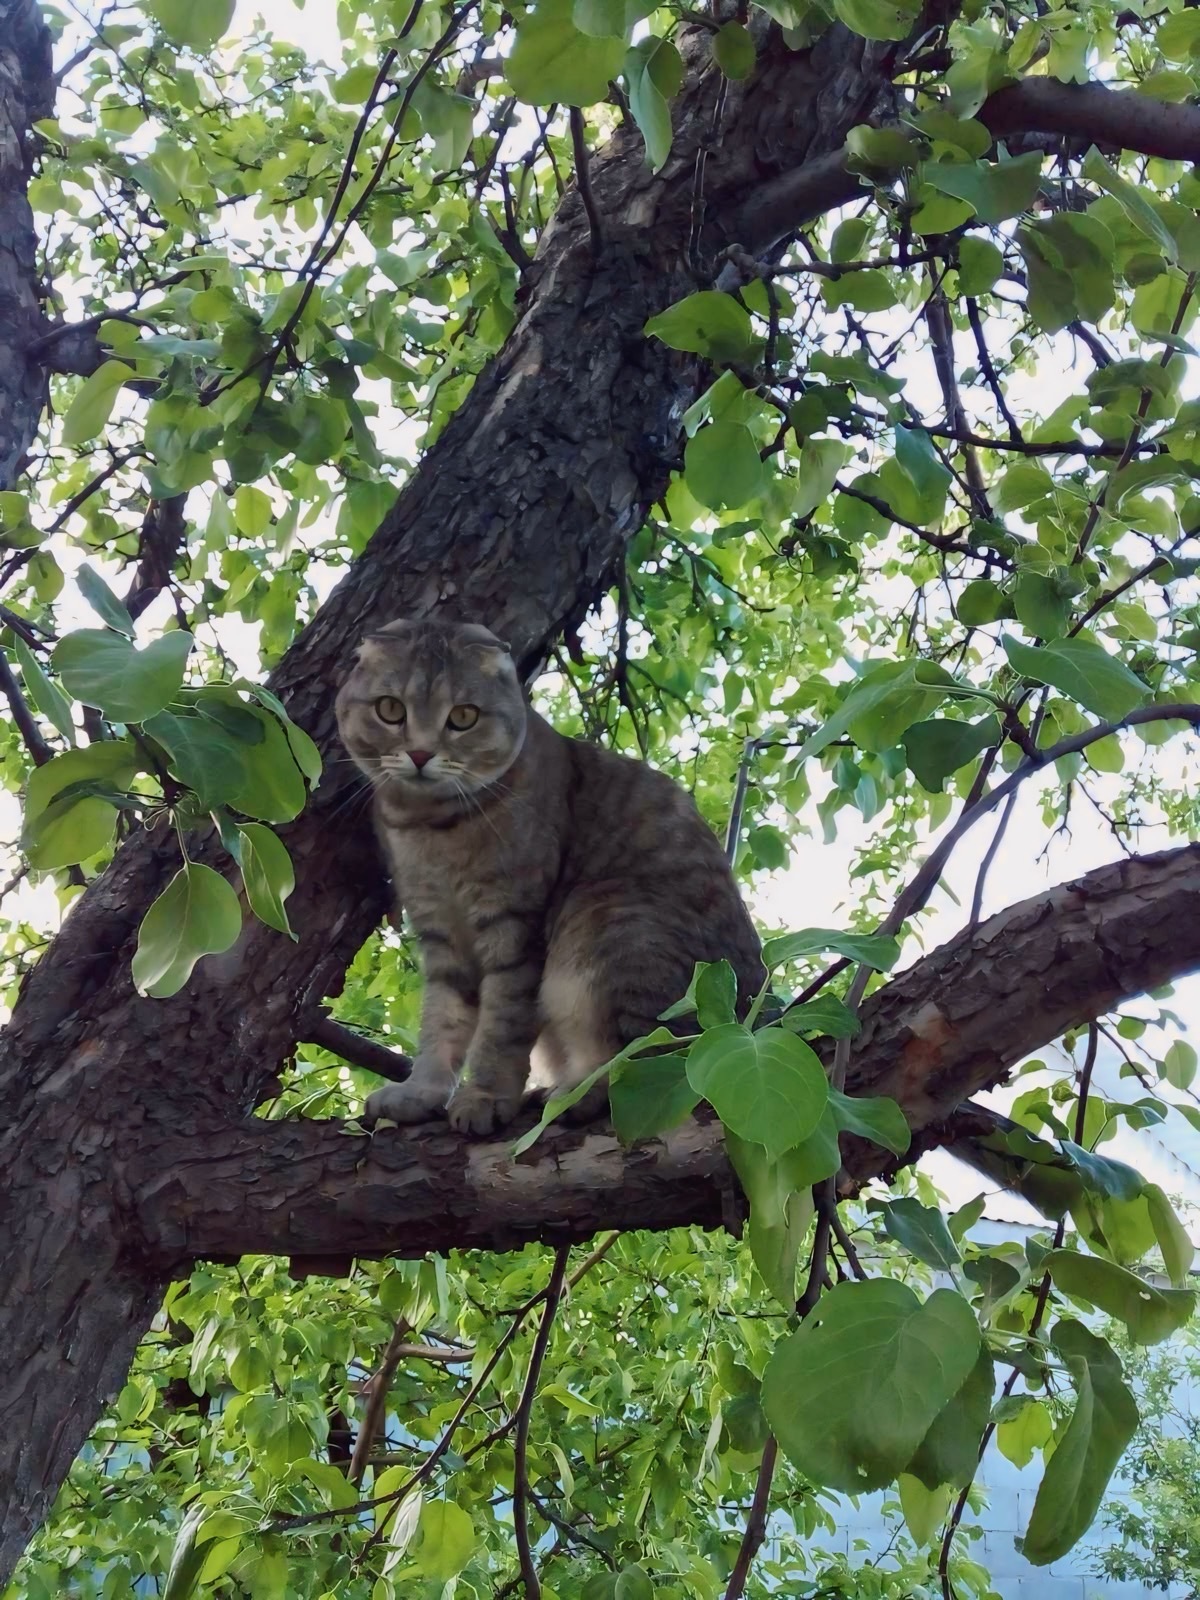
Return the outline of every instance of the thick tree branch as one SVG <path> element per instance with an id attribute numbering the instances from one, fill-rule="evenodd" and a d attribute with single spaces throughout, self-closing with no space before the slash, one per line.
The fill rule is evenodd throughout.
<path id="1" fill-rule="evenodd" d="M 451 1248 L 514 1249 L 535 1239 L 557 1244 L 588 1239 L 597 1229 L 739 1225 L 743 1206 L 713 1120 L 695 1120 L 626 1154 L 609 1131 L 554 1126 L 518 1161 L 511 1159 L 512 1139 L 467 1143 L 437 1126 L 350 1137 L 340 1123 L 256 1122 L 170 1139 L 131 1160 L 122 1172 L 144 1250 L 164 1263 L 243 1254 L 413 1256 Z M 1200 967 L 1200 845 L 1108 866 L 1010 908 L 931 953 L 866 1000 L 847 1079 L 849 1093 L 891 1095 L 905 1110 L 920 1149 L 943 1142 L 942 1127 L 971 1095 L 996 1084 L 1028 1053 L 1129 998 Z M 846 1147 L 846 1181 L 857 1183 L 896 1166 L 896 1158 L 857 1139 Z"/>
<path id="2" fill-rule="evenodd" d="M 1016 134 L 1050 134 L 1169 159 L 1196 160 L 1200 147 L 1200 105 L 1162 103 L 1135 91 L 1111 90 L 1101 84 L 1065 84 L 1051 78 L 1031 77 L 995 92 L 976 115 L 997 139 Z M 868 182 L 849 170 L 845 149 L 822 155 L 755 187 L 744 204 L 736 224 L 738 242 L 753 253 L 760 253 L 808 222 L 859 195 Z"/>

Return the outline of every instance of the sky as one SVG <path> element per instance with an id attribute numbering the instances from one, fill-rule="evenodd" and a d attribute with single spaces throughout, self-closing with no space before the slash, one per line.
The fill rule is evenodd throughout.
<path id="1" fill-rule="evenodd" d="M 1045 833 L 1038 814 L 1039 780 L 1025 786 L 989 875 L 983 905 L 983 916 L 1113 860 L 1119 850 L 1104 821 L 1082 805 L 1074 807 L 1070 831 L 1042 855 Z M 854 899 L 850 871 L 855 853 L 869 836 L 871 828 L 846 809 L 839 814 L 837 840 L 823 845 L 818 824 L 811 838 L 798 840 L 789 866 L 758 881 L 753 897 L 755 911 L 770 926 L 843 926 Z M 230 34 L 241 34 L 259 17 L 267 30 L 336 70 L 340 57 L 336 0 L 258 0 L 254 5 L 239 0 Z M 1170 1126 L 1170 1150 L 1146 1134 L 1125 1136 L 1105 1148 L 1143 1167 L 1170 1192 L 1186 1192 L 1200 1203 L 1200 1136 L 1176 1117 Z M 970 905 L 979 863 L 996 827 L 994 817 L 979 825 L 957 852 L 921 926 L 921 944 L 930 949 L 960 930 Z M 1036 380 L 1037 409 L 1045 416 L 1081 382 L 1070 342 L 1059 340 L 1051 358 L 1040 363 Z M 902 357 L 900 370 L 908 380 L 907 396 L 925 414 L 940 414 L 941 400 L 930 363 L 915 358 Z M 935 1158 L 931 1169 L 953 1203 L 961 1203 L 979 1191 L 976 1178 L 945 1157 Z M 221 621 L 222 641 L 250 672 L 256 665 L 253 632 L 233 618 Z M 1200 979 L 1181 981 L 1172 1002 L 1194 1039 L 1200 1038 Z M 23 887 L 19 903 L 41 923 L 54 901 L 47 885 Z M 1113 1052 L 1105 1045 L 1098 1066 L 1098 1083 L 1117 1098 L 1134 1098 L 1117 1080 Z M 15 838 L 20 813 L 13 796 L 0 795 L 0 838 Z M 63 606 L 63 626 L 84 626 L 95 622 L 85 606 Z M 1171 842 L 1164 830 L 1148 830 L 1138 844 L 1144 850 L 1167 848 Z M 902 956 L 901 967 L 920 957 L 921 948 L 911 939 Z M 1006 1200 L 1000 1212 L 1011 1219 L 1025 1215 L 1020 1203 Z M 69 568 L 79 553 L 55 548 L 63 565 Z M 60 57 L 75 46 L 69 37 L 60 43 Z M 1002 1091 L 991 1099 L 1002 1107 L 1011 1096 Z M 152 610 L 139 631 L 154 626 Z"/>

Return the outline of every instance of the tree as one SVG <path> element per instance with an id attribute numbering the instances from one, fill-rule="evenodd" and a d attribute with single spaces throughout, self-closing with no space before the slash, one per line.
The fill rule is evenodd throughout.
<path id="1" fill-rule="evenodd" d="M 8 927 L 13 1010 L 4 1038 L 4 1571 L 18 1558 L 106 1401 L 119 1393 L 167 1289 L 198 1261 L 261 1253 L 308 1265 L 542 1240 L 559 1246 L 552 1279 L 523 1287 L 543 1326 L 498 1443 L 513 1435 L 519 1580 L 535 1594 L 529 1413 L 572 1243 L 602 1230 L 740 1224 L 747 1193 L 756 1270 L 778 1300 L 814 1312 L 831 1262 L 852 1271 L 837 1199 L 946 1141 L 1073 1220 L 1093 1255 L 1070 1253 L 1060 1219 L 1050 1277 L 1027 1268 L 1003 1307 L 982 1301 L 987 1336 L 1036 1337 L 1061 1291 L 1137 1309 L 1133 1264 L 1156 1242 L 1180 1279 L 1187 1251 L 1162 1195 L 1093 1151 L 1109 1119 L 1191 1113 L 1179 1056 L 1163 1057 L 1168 1089 L 1116 1108 L 1091 1095 L 1084 1051 L 1075 1113 L 1048 1099 L 1040 1121 L 1059 1148 L 964 1105 L 1033 1049 L 1196 966 L 1195 846 L 1123 861 L 982 921 L 890 983 L 882 981 L 965 832 L 1043 774 L 1047 829 L 1094 801 L 1123 840 L 1146 818 L 1190 838 L 1193 812 L 1176 754 L 1200 716 L 1193 680 L 1194 403 L 1182 401 L 1197 261 L 1192 15 L 972 13 L 847 1 L 715 15 L 544 0 L 517 18 L 490 4 L 342 6 L 337 76 L 258 30 L 218 50 L 232 18 L 221 0 L 110 9 L 70 44 L 54 121 L 48 34 L 28 0 L 4 0 L 0 263 L 8 357 L 0 362 L 6 782 L 24 789 L 24 860 L 72 909 L 47 945 L 43 904 L 20 905 Z M 785 931 L 767 952 L 793 1007 L 752 1039 L 731 1023 L 719 970 L 697 980 L 697 1042 L 687 1064 L 624 1063 L 611 1080 L 618 1129 L 658 1139 L 625 1155 L 608 1130 L 544 1132 L 515 1169 L 509 1140 L 471 1150 L 434 1130 L 349 1137 L 342 1121 L 366 1081 L 332 1060 L 404 1070 L 343 1026 L 372 1025 L 403 1043 L 415 984 L 408 955 L 376 929 L 387 891 L 332 731 L 332 686 L 364 627 L 442 607 L 479 614 L 504 632 L 562 724 L 643 752 L 687 777 L 748 875 L 782 866 L 811 801 L 829 836 L 847 807 L 873 823 L 851 929 Z M 846 1285 L 777 1347 L 764 1397 L 794 1484 L 893 1476 L 914 1464 L 912 1441 L 845 1420 L 841 1469 L 814 1460 L 791 1409 L 809 1342 L 842 1325 L 851 1351 L 873 1295 L 896 1340 L 917 1312 L 899 1284 Z M 951 1293 L 941 1367 L 911 1417 L 975 1430 L 904 1476 L 933 1496 L 958 1483 L 985 1430 L 980 1320 Z M 1125 1393 L 1107 1360 L 1060 1319 L 1050 1336 L 1081 1397 L 1072 1425 L 1088 1493 L 1064 1486 L 1061 1448 L 1031 1549 L 1062 1497 L 1083 1513 L 1110 1462 L 1085 1428 L 1100 1403 L 1127 1433 Z M 777 1456 L 769 1440 L 728 1586 L 739 1593 L 762 1540 Z M 299 1458 L 290 1415 L 266 1404 L 258 1425 L 285 1465 Z M 1079 354 L 1079 387 L 1045 407 L 1036 381 Z M 893 1209 L 892 1224 L 928 1262 L 933 1219 Z M 237 618 L 260 626 L 248 679 L 229 663 Z M 904 387 L 917 331 L 937 406 Z M 156 1336 L 195 1345 L 201 1306 Z M 942 1391 L 968 1355 L 975 1404 Z M 70 628 L 76 597 L 103 627 Z"/>

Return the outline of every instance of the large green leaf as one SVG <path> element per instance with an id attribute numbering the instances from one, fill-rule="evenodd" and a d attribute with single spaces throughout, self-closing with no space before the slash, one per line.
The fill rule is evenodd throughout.
<path id="1" fill-rule="evenodd" d="M 1076 1385 L 1076 1405 L 1045 1468 L 1026 1534 L 1019 1544 L 1024 1555 L 1033 1565 L 1048 1565 L 1064 1556 L 1091 1526 L 1112 1473 L 1139 1424 L 1138 1408 L 1123 1378 L 1120 1362 L 1110 1346 L 1077 1322 L 1065 1321 L 1057 1323 L 1050 1341 L 1066 1361 Z"/>
<path id="2" fill-rule="evenodd" d="M 229 28 L 235 10 L 235 0 L 148 0 L 147 10 L 159 23 L 167 37 L 177 44 L 189 47 L 200 52 L 207 52 L 220 40 Z"/>
<path id="3" fill-rule="evenodd" d="M 1005 651 L 1013 668 L 1023 676 L 1055 688 L 1108 721 L 1119 721 L 1149 697 L 1148 687 L 1122 663 L 1100 646 L 1081 637 L 1064 639 L 1042 646 L 1027 645 L 1006 634 L 1003 641 Z"/>
<path id="4" fill-rule="evenodd" d="M 246 780 L 246 770 L 239 744 L 223 726 L 206 715 L 163 711 L 143 721 L 144 731 L 162 746 L 167 755 L 169 772 L 195 793 L 202 806 L 209 809 L 227 804 Z"/>
<path id="5" fill-rule="evenodd" d="M 688 1081 L 685 1057 L 679 1053 L 631 1063 L 609 1083 L 609 1098 L 614 1129 L 622 1143 L 629 1145 L 667 1131 L 683 1122 L 699 1103 L 700 1097 Z"/>
<path id="6" fill-rule="evenodd" d="M 566 104 L 580 106 L 591 105 L 606 98 L 609 82 L 620 73 L 626 54 L 625 34 L 598 36 L 583 32 L 574 21 L 572 0 L 542 0 L 518 22 L 516 41 L 504 67 L 508 83 L 517 98 L 531 105 Z"/>
<path id="7" fill-rule="evenodd" d="M 141 723 L 165 707 L 182 688 L 185 665 L 193 643 L 192 635 L 178 630 L 167 634 L 138 650 L 123 635 L 108 629 L 84 629 L 65 635 L 54 650 L 53 665 L 73 698 L 95 707 L 116 722 Z"/>
<path id="8" fill-rule="evenodd" d="M 918 1259 L 940 1270 L 950 1270 L 961 1261 L 961 1256 L 942 1214 L 939 1210 L 925 1206 L 910 1196 L 879 1204 L 887 1233 Z"/>
<path id="9" fill-rule="evenodd" d="M 763 1377 L 763 1406 L 784 1454 L 813 1482 L 854 1494 L 885 1486 L 907 1467 L 940 1412 L 956 1395 L 979 1358 L 980 1330 L 967 1302 L 951 1290 L 938 1290 L 923 1304 L 911 1288 L 893 1279 L 841 1283 L 822 1298 L 818 1313 L 777 1345 Z"/>
<path id="10" fill-rule="evenodd" d="M 900 1107 L 894 1100 L 883 1096 L 863 1097 L 849 1096 L 831 1087 L 829 1091 L 829 1108 L 839 1130 L 872 1141 L 900 1156 L 907 1151 L 911 1142 L 911 1131 Z"/>
<path id="11" fill-rule="evenodd" d="M 20 666 L 26 694 L 36 708 L 72 745 L 76 738 L 70 702 L 47 675 L 24 640 L 17 634 L 14 638 L 14 649 Z"/>
<path id="12" fill-rule="evenodd" d="M 945 779 L 981 754 L 983 750 L 998 743 L 1001 737 L 1001 724 L 994 714 L 972 722 L 948 718 L 940 718 L 914 723 L 906 730 L 903 740 L 909 767 L 920 783 L 932 793 L 942 793 Z"/>
<path id="13" fill-rule="evenodd" d="M 305 781 L 283 728 L 272 713 L 255 708 L 245 708 L 258 721 L 262 731 L 261 743 L 246 746 L 242 752 L 243 778 L 230 795 L 230 804 L 246 815 L 268 822 L 286 822 L 296 817 L 304 807 L 306 796 Z"/>
<path id="14" fill-rule="evenodd" d="M 1115 1263 L 1069 1250 L 1057 1250 L 1049 1253 L 1043 1263 L 1057 1287 L 1067 1294 L 1085 1301 L 1123 1322 L 1135 1343 L 1148 1345 L 1161 1342 L 1188 1322 L 1195 1308 L 1194 1291 L 1179 1289 L 1162 1290 Z"/>
<path id="15" fill-rule="evenodd" d="M 625 56 L 624 71 L 631 112 L 645 140 L 647 157 L 653 170 L 657 172 L 665 162 L 671 150 L 672 128 L 669 101 L 678 92 L 682 79 L 682 60 L 675 45 L 669 40 L 652 36 L 634 45 Z"/>
<path id="16" fill-rule="evenodd" d="M 739 1024 L 728 1024 L 706 1031 L 689 1050 L 686 1075 L 694 1090 L 711 1103 L 725 1125 L 746 1140 L 761 1144 L 773 1158 L 797 1145 L 815 1131 L 827 1103 L 828 1086 L 823 1067 L 811 1048 L 796 1036 L 776 1026 L 755 1032 Z"/>
<path id="17" fill-rule="evenodd" d="M 839 20 L 852 31 L 865 38 L 876 40 L 902 40 L 907 37 L 919 13 L 919 5 L 913 0 L 834 0 L 834 11 Z"/>
<path id="18" fill-rule="evenodd" d="M 650 319 L 645 326 L 645 333 L 656 337 L 673 349 L 703 355 L 711 360 L 729 362 L 746 359 L 753 349 L 754 338 L 750 315 L 732 295 L 714 290 L 706 290 L 691 294 Z"/>
<path id="19" fill-rule="evenodd" d="M 773 968 L 816 954 L 833 951 L 853 961 L 881 971 L 889 971 L 899 956 L 899 944 L 893 937 L 857 933 L 843 930 L 812 928 L 783 935 L 765 942 L 763 952 L 765 964 Z"/>
<path id="20" fill-rule="evenodd" d="M 139 993 L 155 998 L 166 998 L 180 991 L 196 964 L 204 955 L 223 953 L 235 943 L 241 928 L 241 911 L 236 894 L 228 882 L 209 867 L 188 861 L 148 909 L 140 927 L 137 949 L 132 962 L 133 981 Z"/>
<path id="21" fill-rule="evenodd" d="M 797 759 L 812 757 L 848 732 L 866 750 L 885 750 L 900 742 L 908 727 L 935 709 L 957 683 L 953 676 L 933 662 L 904 661 L 886 662 L 867 670 L 848 690 L 839 707 L 801 747 Z"/>
<path id="22" fill-rule="evenodd" d="M 935 1418 L 906 1470 L 931 1488 L 946 1484 L 962 1487 L 972 1482 L 978 1469 L 980 1448 L 990 1418 L 995 1389 L 994 1364 L 990 1351 L 983 1344 L 976 1362 L 959 1390 Z"/>
<path id="23" fill-rule="evenodd" d="M 111 798 L 119 798 L 143 763 L 131 740 L 124 739 L 98 742 L 60 754 L 31 773 L 27 786 L 21 847 L 33 869 L 52 870 L 88 859 L 106 847 L 113 837 L 118 813 Z"/>
<path id="24" fill-rule="evenodd" d="M 85 562 L 80 565 L 76 575 L 76 581 L 82 594 L 92 608 L 109 627 L 132 639 L 134 632 L 132 620 L 126 608 L 110 587 L 96 571 Z"/>
<path id="25" fill-rule="evenodd" d="M 62 430 L 63 443 L 72 446 L 86 445 L 100 433 L 108 421 L 114 407 L 119 389 L 125 380 L 133 376 L 133 370 L 123 362 L 109 359 L 86 378 L 72 400 L 63 419 Z"/>
<path id="26" fill-rule="evenodd" d="M 445 1584 L 457 1576 L 470 1559 L 476 1541 L 471 1517 L 456 1502 L 444 1500 L 429 1500 L 422 1506 L 417 1540 L 412 1550 L 413 1560 L 423 1577 Z"/>
<path id="27" fill-rule="evenodd" d="M 740 507 L 756 497 L 763 489 L 766 479 L 758 448 L 749 429 L 742 423 L 720 420 L 704 426 L 686 443 L 684 456 L 685 478 L 689 490 L 700 504 L 715 510 Z"/>
<path id="28" fill-rule="evenodd" d="M 238 856 L 250 908 L 261 921 L 295 939 L 283 905 L 295 887 L 294 869 L 287 849 L 272 829 L 256 822 L 239 827 L 240 845 Z"/>
<path id="29" fill-rule="evenodd" d="M 1038 152 L 1031 152 L 1013 159 L 997 162 L 939 162 L 926 164 L 921 170 L 922 179 L 943 193 L 963 199 L 970 205 L 981 223 L 993 225 L 1020 214 L 1029 208 L 1038 190 L 1043 156 Z"/>

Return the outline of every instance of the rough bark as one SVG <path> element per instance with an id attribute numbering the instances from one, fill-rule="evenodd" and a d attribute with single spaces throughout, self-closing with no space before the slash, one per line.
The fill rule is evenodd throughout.
<path id="1" fill-rule="evenodd" d="M 32 0 L 0 0 L 0 491 L 11 488 L 38 430 L 46 394 L 45 372 L 26 358 L 26 346 L 41 332 L 42 318 L 36 267 L 36 240 L 32 213 L 27 197 L 32 123 L 53 115 L 54 93 L 50 33 Z"/>

